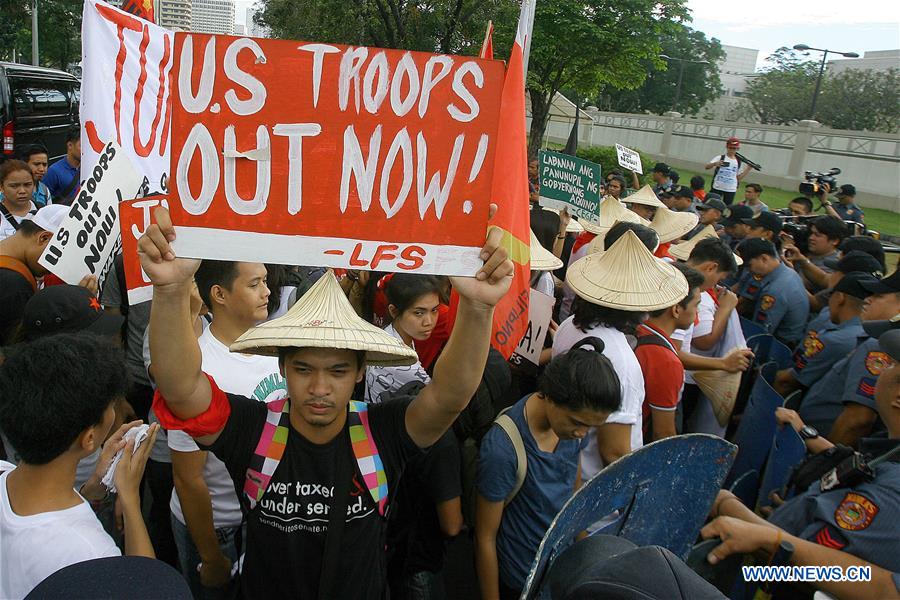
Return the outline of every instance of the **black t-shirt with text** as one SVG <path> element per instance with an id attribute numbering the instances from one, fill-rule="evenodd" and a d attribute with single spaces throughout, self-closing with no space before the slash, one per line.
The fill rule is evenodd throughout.
<path id="1" fill-rule="evenodd" d="M 386 587 L 384 523 L 368 490 L 363 483 L 345 436 L 340 435 L 325 445 L 312 444 L 291 427 L 284 454 L 262 498 L 247 520 L 247 534 L 244 545 L 245 555 L 241 577 L 242 594 L 248 598 L 316 598 L 334 485 L 337 451 L 348 452 L 354 473 L 347 505 L 348 513 L 341 541 L 341 564 L 336 570 L 341 578 L 337 590 L 339 598 L 382 598 Z M 224 462 L 234 482 L 238 495 L 242 494 L 247 466 L 259 440 L 267 412 L 266 404 L 244 397 L 228 394 L 232 413 L 218 439 L 209 449 Z M 389 494 L 396 489 L 404 463 L 421 452 L 406 432 L 405 415 L 408 399 L 372 406 L 368 410 L 370 427 L 388 479 Z"/>

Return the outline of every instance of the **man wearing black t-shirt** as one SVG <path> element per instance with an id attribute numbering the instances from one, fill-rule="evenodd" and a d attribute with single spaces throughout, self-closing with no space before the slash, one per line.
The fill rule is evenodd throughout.
<path id="1" fill-rule="evenodd" d="M 366 356 L 381 364 L 409 364 L 416 356 L 401 342 L 357 318 L 332 275 L 324 276 L 285 316 L 246 332 L 231 348 L 235 350 L 278 354 L 289 393 L 289 427 L 282 439 L 284 451 L 255 508 L 249 511 L 241 585 L 246 597 L 335 598 L 382 598 L 386 591 L 384 520 L 360 471 L 358 429 L 352 447 L 348 438 L 348 407 L 354 387 L 365 375 Z M 158 209 L 156 219 L 138 243 L 142 266 L 155 286 L 150 323 L 150 346 L 159 394 L 153 408 L 164 427 L 183 429 L 225 462 L 240 496 L 269 412 L 266 404 L 222 392 L 201 370 L 200 353 L 191 324 L 189 304 L 191 281 L 200 261 L 176 258 L 170 244 L 176 235 L 166 210 Z M 460 299 L 454 330 L 434 370 L 433 380 L 415 398 L 373 405 L 367 411 L 367 421 L 384 473 L 389 495 L 395 489 L 405 462 L 439 440 L 477 390 L 488 354 L 494 307 L 509 289 L 513 268 L 500 244 L 500 231 L 492 228 L 481 254 L 486 263 L 476 277 L 451 279 Z M 333 526 L 341 537 L 336 555 L 327 537 Z M 346 520 L 328 516 L 332 506 L 346 506 Z M 332 562 L 322 556 L 338 556 Z"/>

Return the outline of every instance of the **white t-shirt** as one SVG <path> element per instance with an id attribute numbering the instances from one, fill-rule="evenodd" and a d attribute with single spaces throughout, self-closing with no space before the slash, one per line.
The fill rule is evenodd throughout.
<path id="1" fill-rule="evenodd" d="M 539 277 L 531 288 L 542 293 L 552 298 L 555 296 L 555 283 L 551 272 L 545 271 Z"/>
<path id="2" fill-rule="evenodd" d="M 233 353 L 212 334 L 211 328 L 206 328 L 198 339 L 202 357 L 202 370 L 213 378 L 220 389 L 226 392 L 245 396 L 266 402 L 282 398 L 287 395 L 286 384 L 279 371 L 277 358 Z M 216 529 L 240 526 L 242 519 L 241 510 L 232 479 L 223 462 L 212 453 L 208 453 L 203 473 L 212 504 L 213 520 Z M 172 430 L 168 432 L 168 445 L 171 450 L 186 452 L 199 451 L 198 447 L 192 438 L 182 431 Z M 185 522 L 177 491 L 173 490 L 170 506 L 172 513 L 181 523 Z"/>
<path id="3" fill-rule="evenodd" d="M 692 333 L 690 338 L 697 337 L 702 337 L 711 333 L 716 312 L 717 306 L 711 295 L 707 292 L 702 292 L 698 311 L 698 319 L 691 329 Z M 688 351 L 699 356 L 714 356 L 712 350 L 703 350 L 696 348 L 689 348 Z M 696 384 L 691 371 L 685 370 L 685 382 L 689 384 Z"/>
<path id="4" fill-rule="evenodd" d="M 16 229 L 7 219 L 4 215 L 0 214 L 0 240 L 5 239 L 15 234 Z M 24 220 L 24 216 L 20 216 L 12 215 L 13 219 L 19 224 Z M 29 211 L 36 211 L 37 209 L 36 205 L 31 201 Z"/>
<path id="5" fill-rule="evenodd" d="M 601 339 L 604 343 L 604 354 L 610 361 L 620 381 L 622 404 L 620 410 L 610 415 L 605 422 L 631 425 L 631 450 L 633 451 L 643 446 L 642 419 L 642 407 L 645 395 L 643 374 L 639 363 L 625 335 L 617 330 L 605 327 L 597 327 L 584 332 L 574 325 L 574 316 L 564 321 L 560 326 L 555 336 L 552 351 L 554 357 L 568 351 L 583 338 L 591 336 Z M 584 481 L 595 475 L 605 466 L 599 453 L 596 436 L 592 431 L 588 437 L 588 444 L 581 454 L 581 462 Z"/>
<path id="6" fill-rule="evenodd" d="M 738 188 L 738 162 L 737 158 L 731 158 L 726 155 L 717 155 L 708 162 L 717 162 L 722 159 L 727 163 L 719 167 L 715 175 L 713 183 L 713 188 L 720 191 L 727 192 L 736 192 Z"/>
<path id="7" fill-rule="evenodd" d="M 68 509 L 25 516 L 17 515 L 10 506 L 7 488 L 7 478 L 13 467 L 8 463 L 0 462 L 0 518 L 0 598 L 22 598 L 47 577 L 66 566 L 97 558 L 120 556 L 121 552 L 104 529 L 86 500 Z"/>
<path id="8" fill-rule="evenodd" d="M 366 387 L 365 398 L 366 402 L 379 402 L 380 395 L 387 391 L 397 391 L 406 384 L 415 381 L 419 381 L 427 385 L 430 381 L 430 377 L 418 360 L 414 365 L 397 367 L 368 367 L 366 371 Z M 394 338 L 402 340 L 400 335 L 391 324 L 383 329 Z"/>

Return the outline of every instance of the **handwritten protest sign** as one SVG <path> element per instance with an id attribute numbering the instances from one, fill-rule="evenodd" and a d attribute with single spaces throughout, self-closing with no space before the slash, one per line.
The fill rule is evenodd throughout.
<path id="1" fill-rule="evenodd" d="M 135 198 L 143 179 L 135 170 L 121 148 L 113 143 L 109 143 L 93 168 L 85 172 L 88 176 L 82 185 L 63 223 L 39 259 L 40 264 L 69 284 L 77 284 L 85 275 L 95 275 L 102 283 L 119 243 L 119 219 L 118 204 L 124 198 Z"/>
<path id="2" fill-rule="evenodd" d="M 594 222 L 598 221 L 600 200 L 599 185 L 601 181 L 601 169 L 599 165 L 570 155 L 547 151 L 541 151 L 539 155 L 540 205 L 558 209 L 567 209 L 571 215 Z"/>
<path id="3" fill-rule="evenodd" d="M 643 174 L 640 156 L 637 152 L 619 144 L 615 145 L 617 154 L 618 164 L 624 168 L 639 174 Z"/>
<path id="4" fill-rule="evenodd" d="M 529 320 L 528 326 L 524 335 L 510 360 L 517 364 L 523 359 L 528 361 L 534 365 L 539 365 L 540 356 L 549 327 L 555 299 L 541 292 L 532 289 L 530 293 Z"/>
<path id="5" fill-rule="evenodd" d="M 169 204 L 167 196 L 151 196 L 143 198 L 122 201 L 119 206 L 124 272 L 129 304 L 134 305 L 152 299 L 152 286 L 148 276 L 143 272 L 137 252 L 137 241 L 150 224 L 153 210 L 160 206 L 168 208 Z"/>
<path id="6" fill-rule="evenodd" d="M 84 4 L 82 22 L 82 78 L 80 108 L 82 131 L 82 179 L 87 179 L 91 174 L 83 168 L 94 165 L 110 140 L 121 146 L 138 173 L 144 177 L 146 191 L 167 191 L 170 156 L 169 134 L 171 126 L 170 91 L 170 73 L 174 60 L 173 49 L 174 33 L 103 2 L 88 0 Z"/>
<path id="7" fill-rule="evenodd" d="M 504 68 L 500 61 L 370 48 L 213 35 L 176 33 L 171 166 L 172 216 L 178 235 L 175 248 L 181 256 L 472 276 L 480 266 L 479 253 L 486 229 Z"/>

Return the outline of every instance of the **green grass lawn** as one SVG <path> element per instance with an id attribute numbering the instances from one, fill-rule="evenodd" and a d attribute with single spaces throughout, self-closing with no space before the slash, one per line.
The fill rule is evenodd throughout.
<path id="1" fill-rule="evenodd" d="M 900 215 L 889 211 L 864 207 L 866 225 L 871 229 L 887 235 L 900 236 Z M 764 191 L 760 199 L 772 209 L 785 208 L 790 200 L 800 195 L 796 190 L 786 190 L 763 186 Z M 680 176 L 679 184 L 687 185 L 695 174 L 703 176 L 707 183 L 708 190 L 712 171 L 701 173 L 695 173 L 680 168 L 676 168 Z M 735 197 L 736 202 L 742 201 L 744 193 L 744 184 L 741 185 Z"/>

